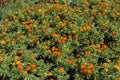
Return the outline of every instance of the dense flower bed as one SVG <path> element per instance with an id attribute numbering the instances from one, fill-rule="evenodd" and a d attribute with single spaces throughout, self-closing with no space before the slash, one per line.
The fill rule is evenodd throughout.
<path id="1" fill-rule="evenodd" d="M 76 0 L 72 2 L 65 0 L 55 0 L 41 1 L 37 0 L 24 2 L 24 0 L 18 0 L 20 1 L 14 0 L 14 2 L 5 2 L 8 4 L 4 5 L 1 1 L 0 14 L 2 15 L 2 19 L 0 23 L 0 74 L 1 80 L 120 80 L 120 7 L 119 0 L 80 0 Z M 7 9 L 10 12 L 6 12 Z M 14 4 L 11 6 L 9 5 Z M 0 0 L 3 1 L 5 0 Z"/>

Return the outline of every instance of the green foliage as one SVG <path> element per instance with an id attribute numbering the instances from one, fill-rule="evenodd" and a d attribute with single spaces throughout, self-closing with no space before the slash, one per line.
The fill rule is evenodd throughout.
<path id="1" fill-rule="evenodd" d="M 4 1 L 0 3 L 0 13 L 1 17 L 0 26 L 0 79 L 3 80 L 52 80 L 50 79 L 57 80 L 114 80 L 119 80 L 120 78 L 120 36 L 120 18 L 119 1 L 111 0 L 71 0 L 18 0 L 12 1 L 14 0 L 7 0 L 9 1 Z M 7 4 L 3 3 L 6 2 Z"/>

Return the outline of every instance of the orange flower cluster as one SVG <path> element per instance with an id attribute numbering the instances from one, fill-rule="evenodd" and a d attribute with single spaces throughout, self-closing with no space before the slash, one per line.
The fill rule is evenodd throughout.
<path id="1" fill-rule="evenodd" d="M 90 57 L 91 54 L 90 51 L 85 51 L 85 53 L 86 57 Z"/>
<path id="2" fill-rule="evenodd" d="M 53 73 L 52 72 L 48 72 L 48 76 L 53 76 Z"/>
<path id="3" fill-rule="evenodd" d="M 35 72 L 36 72 L 36 68 L 37 68 L 36 64 L 31 64 L 27 66 L 23 73 L 25 75 L 27 75 L 30 70 L 34 71 Z"/>
<path id="4" fill-rule="evenodd" d="M 58 36 L 60 35 L 55 32 L 52 32 L 52 36 L 56 38 L 60 37 Z"/>
<path id="5" fill-rule="evenodd" d="M 72 60 L 68 60 L 68 64 L 71 65 L 73 64 L 73 61 Z"/>
<path id="6" fill-rule="evenodd" d="M 68 38 L 59 38 L 58 41 L 60 43 L 65 43 L 67 39 Z"/>
<path id="7" fill-rule="evenodd" d="M 62 67 L 58 69 L 59 74 L 60 73 L 63 73 L 64 71 L 64 67 L 63 69 Z"/>
<path id="8" fill-rule="evenodd" d="M 31 19 L 27 21 L 23 21 L 22 23 L 29 33 L 30 31 L 31 33 L 33 26 L 33 24 L 32 24 L 34 21 L 35 20 Z"/>
<path id="9" fill-rule="evenodd" d="M 80 69 L 80 74 L 87 74 L 92 75 L 93 73 L 94 64 L 92 63 L 88 63 L 87 62 L 83 63 L 80 67 L 81 71 Z"/>
<path id="10" fill-rule="evenodd" d="M 23 65 L 19 59 L 17 61 L 13 63 L 13 65 L 14 67 L 15 65 L 20 72 L 23 68 Z"/>
<path id="11" fill-rule="evenodd" d="M 62 55 L 62 54 L 59 50 L 59 49 L 53 46 L 51 49 L 55 54 L 57 57 L 61 57 Z"/>
<path id="12" fill-rule="evenodd" d="M 18 50 L 18 54 L 24 54 L 24 50 Z"/>
<path id="13" fill-rule="evenodd" d="M 91 29 L 91 26 L 87 25 L 89 26 L 84 26 L 79 30 L 82 32 L 86 31 Z"/>
<path id="14" fill-rule="evenodd" d="M 20 72 L 23 68 L 23 65 L 21 64 L 17 66 L 17 68 Z"/>

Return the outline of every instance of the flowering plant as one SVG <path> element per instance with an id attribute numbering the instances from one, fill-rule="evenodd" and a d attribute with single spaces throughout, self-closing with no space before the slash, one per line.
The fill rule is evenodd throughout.
<path id="1" fill-rule="evenodd" d="M 17 0 L 11 4 L 14 4 L 10 7 L 10 2 L 5 6 L 1 6 L 0 11 L 1 16 L 2 14 L 2 19 L 0 23 L 0 78 L 3 80 L 9 79 L 7 80 L 24 80 L 22 79 L 29 80 L 78 80 L 120 80 L 120 36 L 120 12 L 119 8 L 120 6 L 117 2 L 117 0 L 113 0 L 109 1 L 109 0 L 104 1 L 100 0 L 76 0 L 71 2 L 68 0 L 55 0 L 41 1 L 37 0 L 33 1 L 31 0 L 26 2 L 23 0 L 19 0 L 19 6 Z M 9 8 L 9 13 L 4 10 Z"/>

